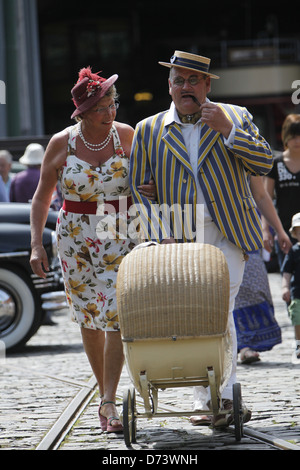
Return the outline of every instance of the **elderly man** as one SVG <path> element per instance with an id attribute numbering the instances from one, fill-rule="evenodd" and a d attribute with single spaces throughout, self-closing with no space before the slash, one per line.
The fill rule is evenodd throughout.
<path id="1" fill-rule="evenodd" d="M 228 264 L 230 276 L 230 292 L 229 325 L 234 342 L 233 349 L 234 356 L 231 377 L 222 394 L 223 407 L 230 412 L 216 417 L 213 424 L 217 426 L 229 425 L 232 420 L 232 385 L 236 380 L 236 338 L 232 313 L 236 296 L 243 277 L 244 263 L 248 253 L 262 247 L 261 223 L 249 185 L 249 175 L 265 175 L 271 170 L 273 161 L 269 145 L 260 135 L 247 109 L 236 106 L 211 102 L 206 98 L 211 88 L 211 79 L 220 78 L 209 72 L 210 59 L 176 50 L 169 63 L 159 62 L 170 69 L 169 82 L 169 93 L 172 98 L 170 109 L 148 118 L 137 124 L 132 147 L 130 177 L 133 198 L 140 212 L 142 228 L 147 238 L 161 243 L 188 242 L 198 241 L 215 245 L 223 251 Z M 137 188 L 152 177 L 155 181 L 157 192 L 157 205 L 140 195 Z M 203 409 L 210 398 L 209 392 L 206 396 L 201 386 L 195 389 L 195 409 Z M 174 217 L 170 217 L 170 208 L 183 209 Z M 193 424 L 202 423 L 201 419 L 193 418 Z M 245 410 L 245 419 L 250 419 L 251 414 Z"/>
<path id="2" fill-rule="evenodd" d="M 2 177 L 6 190 L 8 201 L 9 199 L 11 180 L 12 179 L 10 173 L 12 165 L 13 159 L 13 158 L 10 152 L 6 150 L 0 150 L 0 174 Z"/>
<path id="3" fill-rule="evenodd" d="M 31 201 L 39 182 L 41 166 L 45 152 L 43 146 L 37 143 L 31 143 L 26 147 L 24 155 L 19 160 L 19 162 L 27 167 L 26 169 L 15 175 L 11 182 L 10 191 L 10 202 L 17 202 L 26 203 Z"/>

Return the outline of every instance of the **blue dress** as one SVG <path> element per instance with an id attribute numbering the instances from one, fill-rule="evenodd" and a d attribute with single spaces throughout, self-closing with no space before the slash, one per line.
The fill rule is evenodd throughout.
<path id="1" fill-rule="evenodd" d="M 276 320 L 274 313 L 274 308 L 271 295 L 266 267 L 259 251 L 249 254 L 249 259 L 246 263 L 243 280 L 238 294 L 235 301 L 235 307 L 233 312 L 236 329 L 238 346 L 238 350 L 248 347 L 256 351 L 266 351 L 270 350 L 277 344 L 281 343 L 281 330 Z"/>

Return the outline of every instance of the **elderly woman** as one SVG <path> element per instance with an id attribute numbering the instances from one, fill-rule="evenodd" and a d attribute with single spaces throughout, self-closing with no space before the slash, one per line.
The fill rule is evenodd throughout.
<path id="1" fill-rule="evenodd" d="M 124 256 L 138 243 L 136 238 L 131 238 L 128 234 L 131 221 L 127 211 L 131 203 L 128 175 L 129 158 L 134 130 L 130 126 L 115 121 L 118 106 L 116 89 L 114 84 L 119 76 L 114 75 L 107 79 L 93 73 L 89 67 L 80 71 L 78 81 L 72 90 L 73 101 L 76 108 L 72 116 L 78 123 L 63 130 L 52 137 L 45 152 L 40 181 L 32 203 L 31 221 L 32 231 L 32 246 L 31 265 L 34 272 L 41 277 L 45 277 L 48 269 L 48 260 L 42 244 L 42 235 L 52 195 L 58 182 L 60 185 L 64 202 L 59 214 L 57 227 L 58 245 L 63 271 L 66 292 L 73 320 L 80 325 L 85 350 L 98 383 L 102 399 L 98 411 L 102 430 L 109 432 L 121 432 L 122 428 L 115 406 L 115 397 L 123 363 L 123 351 L 119 328 L 115 290 L 118 267 Z M 151 198 L 151 186 L 146 185 L 141 190 Z"/>

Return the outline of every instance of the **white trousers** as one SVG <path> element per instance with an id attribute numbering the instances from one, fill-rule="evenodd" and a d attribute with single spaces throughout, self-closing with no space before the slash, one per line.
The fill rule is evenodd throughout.
<path id="1" fill-rule="evenodd" d="M 225 238 L 211 219 L 209 220 L 205 217 L 204 224 L 199 231 L 197 226 L 197 242 L 202 242 L 216 246 L 224 253 L 228 265 L 230 280 L 230 288 L 229 311 L 228 323 L 229 329 L 232 339 L 233 355 L 233 359 L 231 375 L 229 380 L 222 392 L 222 399 L 232 399 L 232 386 L 236 381 L 237 351 L 237 340 L 233 314 L 235 299 L 238 293 L 243 277 L 245 264 L 244 257 L 242 250 Z M 210 389 L 202 386 L 194 387 L 194 409 L 203 410 L 207 409 L 207 403 L 210 399 Z"/>

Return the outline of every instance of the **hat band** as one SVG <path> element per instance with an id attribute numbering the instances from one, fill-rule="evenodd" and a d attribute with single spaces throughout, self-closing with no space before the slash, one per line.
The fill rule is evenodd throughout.
<path id="1" fill-rule="evenodd" d="M 192 60 L 175 56 L 173 56 L 170 60 L 171 64 L 173 65 L 185 67 L 190 67 L 198 70 L 202 72 L 208 73 L 209 69 L 209 64 L 204 64 L 197 61 Z"/>

